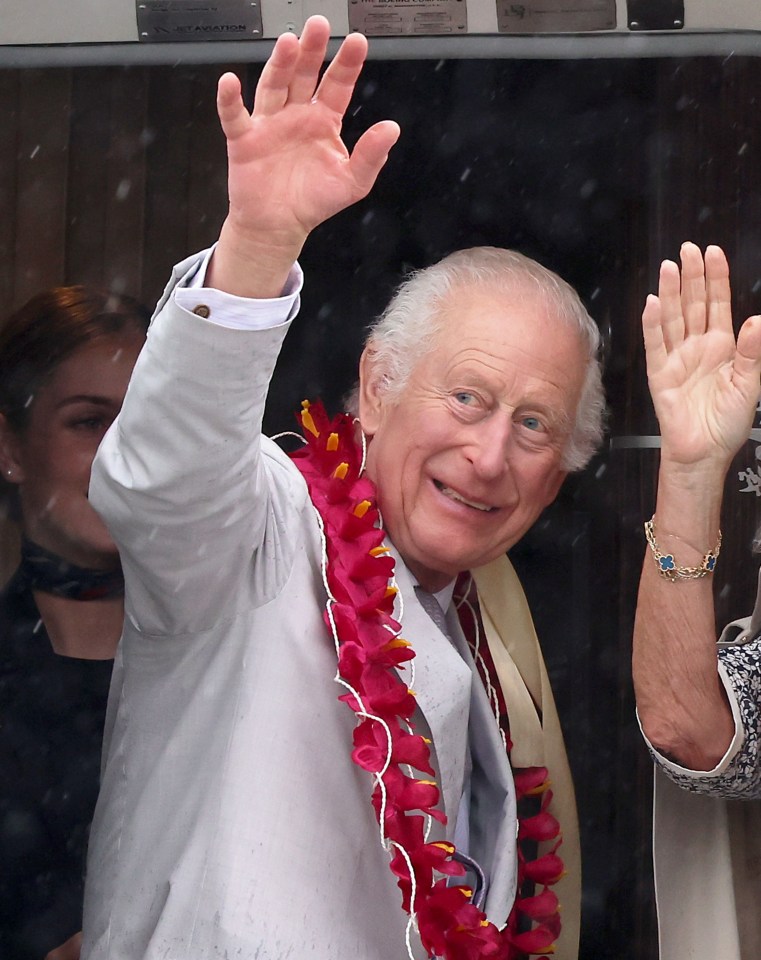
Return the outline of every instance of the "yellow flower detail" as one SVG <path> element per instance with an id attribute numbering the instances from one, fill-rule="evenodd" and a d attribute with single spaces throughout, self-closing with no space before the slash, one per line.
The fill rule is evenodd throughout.
<path id="1" fill-rule="evenodd" d="M 385 649 L 390 650 L 394 649 L 410 647 L 411 643 L 405 640 L 400 637 L 398 637 L 386 643 Z"/>
<path id="2" fill-rule="evenodd" d="M 310 404 L 308 400 L 302 401 L 301 421 L 305 429 L 314 435 L 313 436 L 318 437 L 319 433 L 315 425 L 312 417 L 309 411 Z"/>
<path id="3" fill-rule="evenodd" d="M 364 500 L 355 506 L 353 513 L 356 517 L 361 518 L 365 515 L 370 508 L 372 504 L 369 500 Z"/>
<path id="4" fill-rule="evenodd" d="M 326 446 L 327 451 L 333 452 L 338 449 L 339 441 L 339 437 L 337 433 L 333 432 L 329 435 Z"/>
<path id="5" fill-rule="evenodd" d="M 333 473 L 333 477 L 339 479 L 343 480 L 346 476 L 348 472 L 349 466 L 347 462 L 341 462 L 336 468 Z"/>
<path id="6" fill-rule="evenodd" d="M 435 846 L 441 849 L 450 854 L 454 852 L 455 848 L 452 844 L 445 841 L 433 842 L 431 846 Z"/>

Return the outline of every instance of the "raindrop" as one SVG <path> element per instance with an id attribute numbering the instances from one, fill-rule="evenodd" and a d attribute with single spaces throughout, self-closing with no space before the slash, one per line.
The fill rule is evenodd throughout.
<path id="1" fill-rule="evenodd" d="M 471 167 L 466 167 L 460 176 L 460 182 L 464 183 L 469 177 L 472 171 Z"/>
<path id="2" fill-rule="evenodd" d="M 34 399 L 34 395 L 32 392 L 27 398 L 25 402 L 24 407 L 26 409 L 31 405 Z"/>
<path id="3" fill-rule="evenodd" d="M 588 179 L 582 186 L 580 190 L 580 195 L 583 199 L 587 199 L 597 190 L 597 182 L 593 179 Z"/>
<path id="4" fill-rule="evenodd" d="M 111 360 L 112 363 L 117 363 L 123 353 L 123 348 L 118 348 L 112 357 Z"/>
<path id="5" fill-rule="evenodd" d="M 598 468 L 595 473 L 595 479 L 600 480 L 605 473 L 607 469 L 607 465 L 603 463 Z"/>
<path id="6" fill-rule="evenodd" d="M 32 150 L 30 154 L 30 159 L 34 159 L 36 157 L 40 150 L 40 146 L 38 143 Z"/>
<path id="7" fill-rule="evenodd" d="M 748 148 L 748 144 L 746 140 L 740 147 L 738 151 L 738 156 L 742 156 L 746 153 Z"/>
<path id="8" fill-rule="evenodd" d="M 127 179 L 122 179 L 119 183 L 116 189 L 115 197 L 117 201 L 123 201 L 127 199 L 131 190 L 131 181 Z"/>

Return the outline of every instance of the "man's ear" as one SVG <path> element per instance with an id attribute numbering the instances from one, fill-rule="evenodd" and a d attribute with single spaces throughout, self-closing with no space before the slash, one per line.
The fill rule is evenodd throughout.
<path id="1" fill-rule="evenodd" d="M 0 414 L 0 469 L 3 479 L 11 483 L 21 483 L 25 479 L 20 451 L 20 444 L 18 436 L 11 427 L 5 415 Z"/>
<path id="2" fill-rule="evenodd" d="M 371 342 L 364 349 L 360 359 L 359 368 L 359 418 L 364 433 L 368 436 L 373 436 L 377 431 L 382 420 L 386 378 Z"/>

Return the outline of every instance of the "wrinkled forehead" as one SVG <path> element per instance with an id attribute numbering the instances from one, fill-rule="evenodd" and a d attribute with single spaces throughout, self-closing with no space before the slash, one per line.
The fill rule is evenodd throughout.
<path id="1" fill-rule="evenodd" d="M 451 342 L 464 342 L 471 336 L 487 337 L 491 334 L 497 336 L 529 317 L 533 317 L 551 333 L 569 331 L 577 338 L 581 347 L 585 348 L 584 338 L 581 332 L 563 312 L 551 294 L 540 286 L 536 279 L 529 275 L 520 274 L 506 277 L 504 281 L 470 282 L 456 285 L 437 303 L 431 317 L 430 335 L 421 354 L 427 353 L 445 339 Z M 547 343 L 550 351 L 552 342 L 551 338 Z"/>

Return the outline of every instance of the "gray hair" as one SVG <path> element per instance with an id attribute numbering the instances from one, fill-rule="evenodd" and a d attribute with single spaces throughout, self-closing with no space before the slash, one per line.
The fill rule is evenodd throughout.
<path id="1" fill-rule="evenodd" d="M 562 465 L 568 472 L 582 470 L 602 442 L 604 430 L 605 404 L 599 356 L 600 338 L 599 330 L 574 289 L 557 275 L 537 262 L 515 251 L 491 247 L 477 247 L 454 252 L 434 265 L 410 274 L 399 287 L 387 307 L 370 327 L 366 342 L 385 371 L 385 390 L 392 399 L 401 394 L 415 365 L 432 347 L 443 322 L 441 306 L 455 289 L 474 285 L 491 287 L 514 294 L 516 285 L 527 284 L 536 289 L 559 320 L 577 330 L 587 355 L 587 368 L 574 424 L 563 455 Z M 356 416 L 358 411 L 358 391 L 356 387 L 347 400 L 347 410 Z"/>

